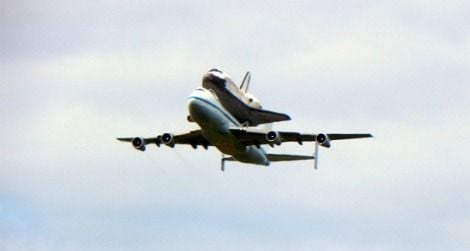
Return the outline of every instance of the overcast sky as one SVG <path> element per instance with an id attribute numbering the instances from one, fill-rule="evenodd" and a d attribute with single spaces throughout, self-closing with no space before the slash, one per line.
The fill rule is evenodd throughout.
<path id="1" fill-rule="evenodd" d="M 470 1 L 460 1 L 282 1 L 46 1 L 0 0 L 0 251 L 61 250 L 73 251 L 92 250 L 463 250 L 470 249 L 470 74 Z M 214 149 L 207 151 L 179 145 L 175 149 L 150 147 L 143 153 L 115 140 L 118 136 L 153 136 L 166 132 L 183 132 L 196 127 L 186 121 L 186 98 L 192 90 L 201 84 L 202 75 L 212 67 L 221 68 L 239 82 L 247 70 L 252 71 L 251 92 L 259 98 L 265 108 L 291 115 L 292 121 L 279 123 L 275 128 L 309 133 L 330 132 L 371 132 L 375 139 L 334 142 L 331 149 L 321 149 L 318 171 L 313 170 L 313 162 L 276 163 L 267 168 L 229 162 L 225 173 L 220 172 L 220 153 Z M 313 144 L 285 144 L 272 151 L 298 154 L 312 154 Z"/>

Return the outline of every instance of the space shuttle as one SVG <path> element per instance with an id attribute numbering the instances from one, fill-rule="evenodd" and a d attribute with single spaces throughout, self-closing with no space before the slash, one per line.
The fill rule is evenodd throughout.
<path id="1" fill-rule="evenodd" d="M 254 96 L 248 92 L 251 76 L 250 72 L 246 73 L 240 86 L 237 86 L 229 76 L 219 69 L 212 69 L 203 76 L 202 85 L 205 89 L 212 90 L 224 108 L 229 112 L 245 127 L 251 127 L 276 122 L 290 120 L 290 117 L 286 114 L 265 110 L 263 110 L 260 101 Z"/>

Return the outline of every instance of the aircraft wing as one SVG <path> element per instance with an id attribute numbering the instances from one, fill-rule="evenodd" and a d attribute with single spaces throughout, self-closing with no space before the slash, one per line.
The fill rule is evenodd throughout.
<path id="1" fill-rule="evenodd" d="M 252 132 L 242 129 L 231 129 L 231 133 L 239 139 L 243 144 L 248 145 L 260 145 L 267 144 L 271 145 L 275 144 L 279 144 L 283 142 L 298 142 L 300 145 L 304 142 L 312 142 L 317 141 L 317 137 L 322 137 L 326 136 L 326 138 L 319 138 L 318 141 L 324 143 L 325 141 L 340 140 L 350 139 L 365 138 L 372 137 L 372 134 L 338 134 L 334 133 L 330 134 L 303 134 L 296 132 L 286 132 L 278 131 L 280 132 L 273 131 L 265 133 L 263 132 Z M 268 141 L 268 134 L 273 132 L 273 137 Z M 325 144 L 323 146 L 329 147 L 329 145 Z"/>
<path id="2" fill-rule="evenodd" d="M 169 133 L 165 133 L 161 135 L 155 137 L 145 138 L 138 137 L 128 138 L 116 138 L 120 141 L 131 142 L 134 147 L 139 150 L 144 151 L 146 145 L 151 144 L 155 144 L 159 147 L 162 144 L 172 147 L 177 144 L 185 144 L 190 145 L 194 148 L 197 148 L 198 145 L 202 146 L 206 149 L 213 144 L 208 141 L 205 138 L 202 134 L 201 130 L 194 130 L 186 133 L 175 135 Z"/>

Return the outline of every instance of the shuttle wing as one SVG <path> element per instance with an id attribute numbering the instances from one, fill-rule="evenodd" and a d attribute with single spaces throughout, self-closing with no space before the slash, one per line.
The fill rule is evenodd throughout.
<path id="1" fill-rule="evenodd" d="M 257 109 L 249 106 L 243 102 L 233 94 L 229 91 L 225 89 L 220 90 L 215 88 L 219 100 L 226 110 L 230 112 L 239 122 L 244 123 L 248 123 L 249 126 L 256 126 L 262 124 L 270 123 L 289 120 L 292 119 L 286 114 L 280 113 L 261 109 Z"/>
<path id="2" fill-rule="evenodd" d="M 225 108 L 239 121 L 243 123 L 246 122 L 251 126 L 256 126 L 262 124 L 270 123 L 289 120 L 291 119 L 287 114 L 279 113 L 266 110 L 252 108 L 245 104 L 237 98 L 233 97 L 232 99 L 222 101 Z"/>
<path id="3" fill-rule="evenodd" d="M 240 109 L 246 109 L 245 113 L 247 114 L 244 118 L 243 115 L 240 119 L 240 121 L 246 121 L 248 122 L 250 126 L 255 126 L 261 124 L 290 120 L 290 117 L 286 114 L 279 113 L 266 110 L 256 109 L 249 107 L 245 105 L 246 107 Z"/>

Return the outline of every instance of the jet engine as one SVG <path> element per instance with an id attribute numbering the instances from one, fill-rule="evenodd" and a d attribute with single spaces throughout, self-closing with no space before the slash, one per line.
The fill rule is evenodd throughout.
<path id="1" fill-rule="evenodd" d="M 163 133 L 161 137 L 161 141 L 166 145 L 173 148 L 175 144 L 174 138 L 173 134 L 169 133 Z"/>
<path id="2" fill-rule="evenodd" d="M 141 151 L 145 151 L 146 147 L 145 146 L 145 141 L 144 139 L 140 137 L 137 137 L 132 139 L 132 144 L 136 149 Z"/>
<path id="3" fill-rule="evenodd" d="M 274 144 L 279 145 L 283 142 L 282 141 L 280 134 L 276 131 L 271 131 L 266 134 L 266 139 L 269 143 L 270 145 Z"/>
<path id="4" fill-rule="evenodd" d="M 321 146 L 329 148 L 331 146 L 330 141 L 330 140 L 327 134 L 323 134 L 321 133 L 316 136 L 316 141 L 317 141 L 320 146 L 321 144 Z"/>

